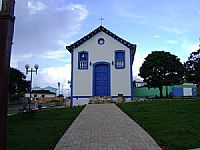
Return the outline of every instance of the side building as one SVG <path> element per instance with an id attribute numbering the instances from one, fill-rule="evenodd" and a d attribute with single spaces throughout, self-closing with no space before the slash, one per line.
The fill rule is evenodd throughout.
<path id="1" fill-rule="evenodd" d="M 33 100 L 39 100 L 39 99 L 44 101 L 48 101 L 49 99 L 49 101 L 55 99 L 57 94 L 57 88 L 54 88 L 49 86 L 44 88 L 36 87 L 32 88 L 31 97 Z M 30 93 L 26 93 L 25 96 L 26 98 L 30 98 Z"/>
<path id="2" fill-rule="evenodd" d="M 166 96 L 166 92 L 168 92 L 168 94 L 170 94 L 176 97 L 192 97 L 196 96 L 196 85 L 191 83 L 185 83 L 181 85 L 167 86 L 169 87 L 163 87 L 163 96 Z M 141 84 L 141 82 L 140 81 L 138 85 L 137 82 L 136 83 L 136 87 L 134 89 L 134 97 L 137 98 L 152 98 L 159 97 L 159 95 L 160 93 L 158 88 L 149 88 L 144 86 L 146 84 Z M 141 86 L 137 86 L 139 85 L 143 85 Z"/>

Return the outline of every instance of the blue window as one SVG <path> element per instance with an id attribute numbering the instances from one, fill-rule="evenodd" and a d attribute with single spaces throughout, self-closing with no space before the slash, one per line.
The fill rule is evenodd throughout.
<path id="1" fill-rule="evenodd" d="M 82 70 L 87 69 L 88 69 L 88 52 L 84 51 L 80 51 L 82 52 L 78 52 L 78 69 L 84 69 Z"/>
<path id="2" fill-rule="evenodd" d="M 115 68 L 117 69 L 121 69 L 125 68 L 125 51 L 123 50 L 116 50 L 115 53 Z"/>

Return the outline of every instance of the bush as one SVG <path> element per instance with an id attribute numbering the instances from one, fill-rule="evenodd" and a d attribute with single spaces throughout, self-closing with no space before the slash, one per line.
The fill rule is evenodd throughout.
<path id="1" fill-rule="evenodd" d="M 21 95 L 23 94 L 10 94 L 9 97 L 9 102 L 13 104 L 15 104 L 20 103 L 23 96 Z"/>

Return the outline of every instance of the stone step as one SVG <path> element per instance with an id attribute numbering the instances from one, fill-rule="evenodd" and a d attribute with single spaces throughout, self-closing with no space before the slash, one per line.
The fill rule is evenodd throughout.
<path id="1" fill-rule="evenodd" d="M 89 104 L 98 104 L 111 103 L 112 101 L 112 97 L 110 96 L 92 96 L 94 97 L 90 97 L 89 100 Z"/>

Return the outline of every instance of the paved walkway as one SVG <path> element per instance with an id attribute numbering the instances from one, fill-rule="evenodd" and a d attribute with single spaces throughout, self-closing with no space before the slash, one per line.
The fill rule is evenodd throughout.
<path id="1" fill-rule="evenodd" d="M 131 119 L 116 106 L 113 104 L 88 104 L 85 108 L 66 132 L 60 140 L 54 150 L 157 150 L 161 149 L 147 132 L 146 132 L 135 122 Z"/>

